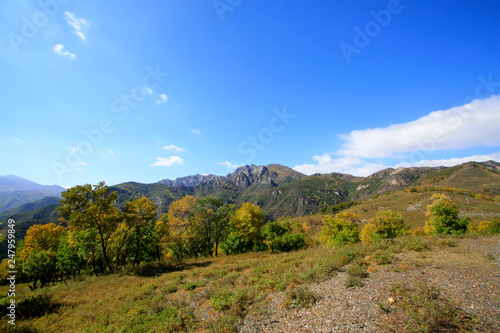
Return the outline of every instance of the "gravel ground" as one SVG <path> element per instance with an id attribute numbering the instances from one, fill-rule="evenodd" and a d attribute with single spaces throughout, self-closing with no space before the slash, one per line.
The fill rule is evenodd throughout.
<path id="1" fill-rule="evenodd" d="M 412 287 L 424 282 L 441 290 L 441 297 L 450 300 L 459 308 L 474 317 L 477 323 L 474 328 L 474 332 L 500 332 L 500 236 L 485 238 L 454 240 L 456 246 L 452 247 L 447 245 L 437 246 L 430 251 L 420 252 L 405 252 L 397 255 L 397 260 L 391 264 L 382 266 L 371 265 L 371 272 L 362 287 L 346 288 L 344 284 L 347 275 L 344 271 L 331 278 L 320 283 L 307 286 L 309 290 L 321 298 L 315 305 L 307 309 L 285 309 L 281 304 L 285 293 L 276 293 L 269 295 L 269 301 L 266 312 L 259 315 L 247 316 L 239 331 L 247 333 L 254 332 L 372 332 L 399 331 L 389 325 L 391 315 L 381 310 L 377 303 L 390 308 L 391 286 L 397 283 L 406 283 Z"/>

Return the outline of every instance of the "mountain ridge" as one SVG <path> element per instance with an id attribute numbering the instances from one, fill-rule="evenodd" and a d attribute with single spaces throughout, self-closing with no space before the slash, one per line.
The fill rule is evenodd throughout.
<path id="1" fill-rule="evenodd" d="M 0 211 L 16 208 L 24 204 L 43 199 L 45 197 L 60 197 L 60 194 L 66 189 L 57 185 L 42 185 L 19 176 L 11 175 L 6 176 L 0 176 Z"/>

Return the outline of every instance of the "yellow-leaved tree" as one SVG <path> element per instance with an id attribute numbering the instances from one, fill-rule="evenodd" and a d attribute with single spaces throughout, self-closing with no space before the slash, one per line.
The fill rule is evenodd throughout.
<path id="1" fill-rule="evenodd" d="M 168 227 L 170 238 L 170 246 L 173 256 L 181 260 L 185 255 L 193 256 L 197 256 L 199 243 L 197 237 L 197 220 L 195 217 L 195 213 L 196 205 L 198 200 L 192 196 L 188 195 L 180 199 L 171 203 L 168 212 Z"/>
<path id="2" fill-rule="evenodd" d="M 34 225 L 29 228 L 24 239 L 24 243 L 20 252 L 20 256 L 23 272 L 27 274 L 29 278 L 33 281 L 33 289 L 37 288 L 37 281 L 39 280 L 42 287 L 53 280 L 56 274 L 57 253 L 61 237 L 64 231 L 63 226 L 57 226 L 53 223 L 42 225 Z"/>

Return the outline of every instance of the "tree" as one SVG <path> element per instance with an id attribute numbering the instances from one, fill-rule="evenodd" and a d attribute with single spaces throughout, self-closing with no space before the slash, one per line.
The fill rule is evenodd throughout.
<path id="1" fill-rule="evenodd" d="M 431 198 L 435 200 L 431 205 L 427 205 L 427 214 L 426 212 L 427 219 L 423 230 L 428 234 L 461 234 L 466 232 L 470 219 L 469 217 L 459 218 L 459 211 L 457 205 L 454 203 L 447 197 L 443 194 L 434 194 Z"/>
<path id="2" fill-rule="evenodd" d="M 26 273 L 33 282 L 33 290 L 36 286 L 39 279 L 42 287 L 52 281 L 56 276 L 57 272 L 56 267 L 57 258 L 56 258 L 61 236 L 64 230 L 63 226 L 57 226 L 53 223 L 42 225 L 34 225 L 29 228 L 24 239 L 24 244 L 20 252 L 20 256 L 23 272 Z"/>
<path id="3" fill-rule="evenodd" d="M 333 217 L 325 216 L 323 220 L 323 225 L 321 233 L 330 247 L 334 247 L 354 243 L 359 241 L 359 235 L 358 226 L 355 222 L 359 221 L 359 216 L 354 213 L 344 211 L 337 214 Z"/>
<path id="4" fill-rule="evenodd" d="M 250 242 L 257 241 L 261 240 L 261 230 L 263 223 L 264 218 L 263 211 L 260 207 L 254 204 L 248 202 L 244 202 L 239 209 L 237 209 L 231 217 L 231 226 L 234 232 L 241 235 L 243 241 Z"/>
<path id="5" fill-rule="evenodd" d="M 212 256 L 217 256 L 219 244 L 227 238 L 229 223 L 229 218 L 231 211 L 229 206 L 224 204 L 220 198 L 210 196 L 199 199 L 195 209 L 195 213 L 199 228 L 201 242 L 205 253 Z"/>
<path id="6" fill-rule="evenodd" d="M 379 239 L 394 238 L 404 233 L 405 225 L 403 217 L 399 212 L 395 212 L 391 209 L 387 210 L 378 211 L 376 215 L 362 230 L 360 234 L 361 241 L 364 243 L 372 243 Z"/>
<path id="7" fill-rule="evenodd" d="M 196 232 L 196 227 L 195 210 L 197 202 L 197 199 L 188 195 L 170 204 L 168 214 L 168 222 L 170 238 L 170 245 L 174 256 L 181 259 L 186 255 L 197 256 L 198 253 L 197 248 L 199 244 L 198 235 Z"/>
<path id="8" fill-rule="evenodd" d="M 221 244 L 221 248 L 228 254 L 235 254 L 249 251 L 253 248 L 259 252 L 265 245 L 261 242 L 263 238 L 261 233 L 264 217 L 262 209 L 259 206 L 246 202 L 230 216 L 229 223 L 229 228 L 230 232 L 225 241 Z"/>
<path id="9" fill-rule="evenodd" d="M 141 256 L 148 252 L 152 244 L 146 240 L 154 228 L 155 224 L 156 211 L 156 207 L 151 200 L 145 197 L 142 197 L 133 201 L 127 201 L 124 206 L 114 239 L 115 239 L 116 262 L 115 265 L 117 270 L 120 263 L 126 265 L 128 256 L 132 254 L 134 266 L 141 261 Z"/>
<path id="10" fill-rule="evenodd" d="M 89 184 L 81 186 L 76 186 L 65 191 L 60 195 L 64 198 L 61 201 L 62 206 L 58 207 L 59 213 L 63 222 L 67 222 L 69 227 L 73 230 L 86 232 L 91 236 L 97 236 L 102 258 L 110 272 L 113 270 L 110 255 L 108 248 L 119 221 L 120 211 L 113 205 L 118 196 L 117 192 L 110 192 L 103 181 L 93 187 Z"/>
<path id="11" fill-rule="evenodd" d="M 305 237 L 303 233 L 294 232 L 293 228 L 298 225 L 292 225 L 289 223 L 280 224 L 280 223 L 276 221 L 274 222 L 270 222 L 265 225 L 262 232 L 265 238 L 265 242 L 272 253 L 281 252 L 287 252 L 297 250 L 305 247 L 306 245 Z"/>
<path id="12" fill-rule="evenodd" d="M 68 277 L 72 275 L 76 275 L 84 265 L 85 261 L 84 257 L 80 254 L 79 248 L 76 242 L 73 232 L 66 230 L 61 237 L 59 245 L 56 256 L 56 267 L 63 277 L 65 276 Z"/>

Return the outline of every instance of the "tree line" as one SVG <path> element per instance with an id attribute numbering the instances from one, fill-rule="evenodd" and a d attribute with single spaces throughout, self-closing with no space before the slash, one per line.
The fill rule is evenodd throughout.
<path id="1" fill-rule="evenodd" d="M 259 206 L 246 202 L 238 206 L 225 203 L 219 198 L 211 196 L 198 198 L 189 195 L 171 203 L 167 213 L 157 218 L 156 207 L 151 199 L 144 197 L 126 202 L 122 209 L 117 208 L 115 204 L 119 193 L 110 191 L 103 181 L 95 186 L 89 184 L 74 187 L 62 192 L 61 205 L 58 209 L 59 225 L 53 223 L 31 226 L 18 249 L 23 272 L 33 284 L 31 288 L 37 288 L 38 281 L 42 287 L 48 283 L 85 273 L 98 275 L 115 272 L 125 267 L 138 265 L 144 262 L 171 260 L 182 260 L 187 258 L 203 256 L 218 256 L 221 251 L 227 254 L 236 254 L 251 251 L 263 251 L 280 252 L 300 249 L 306 246 L 305 229 L 299 224 L 271 222 L 264 225 L 264 214 Z"/>

